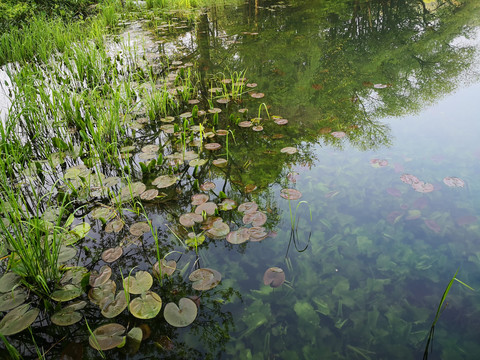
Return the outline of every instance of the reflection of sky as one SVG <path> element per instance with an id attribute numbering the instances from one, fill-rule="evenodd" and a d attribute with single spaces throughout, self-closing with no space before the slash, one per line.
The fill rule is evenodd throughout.
<path id="1" fill-rule="evenodd" d="M 8 97 L 6 81 L 9 85 L 9 77 L 8 77 L 6 72 L 2 69 L 0 69 L 0 118 L 3 122 L 4 120 L 7 112 L 10 105 L 10 102 Z"/>

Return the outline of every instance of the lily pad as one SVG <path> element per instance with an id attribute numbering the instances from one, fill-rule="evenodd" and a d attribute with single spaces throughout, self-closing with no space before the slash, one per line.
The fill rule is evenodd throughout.
<path id="1" fill-rule="evenodd" d="M 92 332 L 94 333 L 89 337 L 89 343 L 92 348 L 103 351 L 115 348 L 124 344 L 125 340 L 125 336 L 126 328 L 119 324 L 114 323 L 101 326 Z"/>
<path id="2" fill-rule="evenodd" d="M 198 166 L 202 166 L 206 164 L 209 161 L 206 159 L 194 159 L 189 162 L 189 166 L 194 167 Z"/>
<path id="3" fill-rule="evenodd" d="M 222 112 L 223 111 L 219 108 L 211 108 L 213 109 L 208 109 L 208 112 L 214 114 Z"/>
<path id="4" fill-rule="evenodd" d="M 115 297 L 111 296 L 104 299 L 100 302 L 99 307 L 100 305 L 102 315 L 107 318 L 114 318 L 120 314 L 126 309 L 127 305 L 127 298 L 124 290 L 120 290 Z"/>
<path id="5" fill-rule="evenodd" d="M 121 193 L 121 200 L 125 200 L 139 196 L 146 190 L 146 185 L 141 182 L 135 182 L 130 184 L 130 186 L 127 185 L 126 187 L 122 188 Z"/>
<path id="6" fill-rule="evenodd" d="M 181 215 L 179 219 L 180 224 L 185 227 L 191 227 L 195 225 L 196 223 L 200 223 L 204 220 L 203 219 L 202 215 L 191 213 L 187 213 L 182 215 Z"/>
<path id="7" fill-rule="evenodd" d="M 407 184 L 412 185 L 416 183 L 419 183 L 420 181 L 416 176 L 409 174 L 402 174 L 400 178 L 402 181 L 403 182 Z"/>
<path id="8" fill-rule="evenodd" d="M 4 293 L 9 292 L 15 288 L 20 282 L 22 278 L 18 275 L 12 272 L 6 272 L 0 279 L 0 293 Z"/>
<path id="9" fill-rule="evenodd" d="M 158 195 L 159 193 L 157 189 L 151 189 L 147 190 L 140 195 L 140 197 L 142 200 L 149 201 L 155 199 Z"/>
<path id="10" fill-rule="evenodd" d="M 463 180 L 457 177 L 445 177 L 443 180 L 444 184 L 450 187 L 464 187 L 465 183 Z"/>
<path id="11" fill-rule="evenodd" d="M 221 168 L 226 166 L 228 162 L 226 159 L 220 158 L 218 159 L 216 159 L 212 161 L 212 163 L 213 165 Z"/>
<path id="12" fill-rule="evenodd" d="M 141 296 L 134 299 L 130 302 L 129 309 L 133 316 L 142 319 L 150 319 L 155 317 L 160 311 L 162 305 L 162 301 L 159 295 L 151 291 L 141 294 Z"/>
<path id="13" fill-rule="evenodd" d="M 189 232 L 191 233 L 188 233 L 187 238 L 185 241 L 185 244 L 190 247 L 197 247 L 202 244 L 205 240 L 206 238 L 205 236 L 201 234 L 197 234 L 193 232 Z"/>
<path id="14" fill-rule="evenodd" d="M 51 299 L 56 301 L 63 302 L 69 301 L 78 297 L 83 293 L 83 291 L 80 287 L 70 284 L 66 284 L 68 285 L 65 285 L 60 289 L 53 292 L 50 296 Z"/>
<path id="15" fill-rule="evenodd" d="M 227 242 L 231 243 L 232 244 L 241 244 L 249 240 L 250 238 L 250 229 L 246 228 L 240 228 L 239 230 L 233 231 L 228 234 L 226 238 Z"/>
<path id="16" fill-rule="evenodd" d="M 121 231 L 122 230 L 124 226 L 124 222 L 122 220 L 118 219 L 116 220 L 114 220 L 106 224 L 105 228 L 105 232 L 110 233 L 114 232 L 117 233 Z"/>
<path id="17" fill-rule="evenodd" d="M 166 188 L 171 186 L 176 183 L 178 179 L 176 176 L 172 175 L 162 175 L 158 177 L 152 182 L 152 185 L 156 186 L 158 188 Z"/>
<path id="18" fill-rule="evenodd" d="M 112 218 L 114 216 L 115 212 L 113 208 L 102 206 L 95 208 L 90 214 L 93 219 L 101 219 L 108 220 Z"/>
<path id="19" fill-rule="evenodd" d="M 265 95 L 264 93 L 256 92 L 251 92 L 250 95 L 253 98 L 259 99 L 264 97 Z"/>
<path id="20" fill-rule="evenodd" d="M 278 125 L 283 126 L 281 125 L 286 125 L 288 122 L 288 120 L 286 119 L 275 119 L 274 122 Z"/>
<path id="21" fill-rule="evenodd" d="M 26 301 L 27 297 L 27 293 L 22 289 L 15 289 L 17 290 L 7 292 L 7 293 L 0 295 L 0 311 L 7 311 L 16 307 L 22 304 Z"/>
<path id="22" fill-rule="evenodd" d="M 238 210 L 239 211 L 245 214 L 248 213 L 256 212 L 258 208 L 258 205 L 254 202 L 247 202 L 239 205 Z"/>
<path id="23" fill-rule="evenodd" d="M 150 232 L 150 225 L 146 222 L 138 222 L 131 225 L 129 231 L 132 235 L 137 236 L 141 236 L 146 233 Z"/>
<path id="24" fill-rule="evenodd" d="M 254 131 L 258 132 L 263 131 L 263 126 L 259 125 L 255 126 L 251 129 Z"/>
<path id="25" fill-rule="evenodd" d="M 87 235 L 91 228 L 90 224 L 86 223 L 81 223 L 69 231 L 74 234 L 78 239 L 82 239 L 83 238 Z"/>
<path id="26" fill-rule="evenodd" d="M 191 299 L 185 298 L 180 298 L 178 306 L 174 302 L 169 303 L 165 306 L 164 315 L 165 320 L 171 325 L 175 327 L 185 327 L 191 324 L 196 319 L 198 310 L 196 305 Z"/>
<path id="27" fill-rule="evenodd" d="M 34 322 L 37 317 L 39 313 L 39 309 L 33 308 L 29 310 L 30 306 L 29 304 L 23 304 L 7 313 L 0 322 L 0 332 L 3 336 L 7 336 L 12 335 L 18 333 L 22 331 L 28 327 Z"/>
<path id="28" fill-rule="evenodd" d="M 155 263 L 153 267 L 153 271 L 154 275 L 159 276 L 168 275 L 166 276 L 171 276 L 174 272 L 176 269 L 177 264 L 176 261 L 172 260 L 161 259 L 160 262 Z"/>
<path id="29" fill-rule="evenodd" d="M 340 139 L 346 136 L 346 133 L 342 131 L 337 131 L 329 133 L 334 137 Z"/>
<path id="30" fill-rule="evenodd" d="M 211 202 L 206 202 L 196 207 L 195 212 L 196 214 L 200 214 L 200 215 L 205 211 L 207 215 L 212 215 L 215 213 L 215 209 L 217 209 L 217 205 L 215 203 Z"/>
<path id="31" fill-rule="evenodd" d="M 62 263 L 72 259 L 76 256 L 77 251 L 78 250 L 73 247 L 69 246 L 61 246 L 60 250 L 59 250 L 57 262 Z"/>
<path id="32" fill-rule="evenodd" d="M 212 151 L 219 150 L 221 147 L 222 146 L 218 143 L 208 143 L 204 145 L 205 149 Z"/>
<path id="33" fill-rule="evenodd" d="M 189 280 L 193 282 L 192 287 L 196 290 L 209 290 L 215 287 L 220 283 L 221 279 L 221 274 L 217 271 L 212 269 L 206 268 L 202 268 L 196 270 L 189 275 Z"/>
<path id="34" fill-rule="evenodd" d="M 97 273 L 91 273 L 90 276 L 89 282 L 90 286 L 95 287 L 97 287 L 106 283 L 110 278 L 112 274 L 112 269 L 107 265 L 105 265 L 101 267 L 99 272 Z"/>
<path id="35" fill-rule="evenodd" d="M 297 151 L 297 149 L 293 147 L 285 147 L 280 150 L 281 153 L 291 154 L 295 154 Z"/>
<path id="36" fill-rule="evenodd" d="M 205 191 L 207 191 L 215 189 L 216 187 L 215 183 L 211 182 L 206 182 L 201 185 L 200 186 L 200 190 Z"/>
<path id="37" fill-rule="evenodd" d="M 269 235 L 264 227 L 256 226 L 249 228 L 250 237 L 250 241 L 255 242 L 256 242 L 260 241 L 264 239 Z"/>
<path id="38" fill-rule="evenodd" d="M 244 225 L 245 224 L 252 224 L 252 226 L 256 227 L 264 225 L 267 220 L 267 217 L 265 213 L 258 211 L 254 211 L 256 212 L 250 212 L 245 214 L 243 218 Z"/>
<path id="39" fill-rule="evenodd" d="M 153 284 L 153 278 L 148 272 L 144 271 L 139 271 L 133 276 L 130 275 L 124 279 L 123 285 L 125 290 L 132 294 L 140 294 L 145 292 L 149 290 Z"/>
<path id="40" fill-rule="evenodd" d="M 142 148 L 141 151 L 145 153 L 153 153 L 158 152 L 159 148 L 159 146 L 154 144 L 150 144 L 152 145 L 147 145 Z"/>
<path id="41" fill-rule="evenodd" d="M 295 189 L 282 189 L 280 193 L 280 196 L 285 199 L 290 200 L 298 200 L 302 196 L 301 192 Z"/>
<path id="42" fill-rule="evenodd" d="M 206 233 L 210 238 L 215 239 L 221 239 L 225 238 L 230 231 L 230 229 L 229 225 L 220 220 L 215 222 L 214 222 L 212 227 L 208 230 L 207 229 Z"/>
<path id="43" fill-rule="evenodd" d="M 272 267 L 270 268 L 265 271 L 263 279 L 264 284 L 273 287 L 271 288 L 276 288 L 280 286 L 284 283 L 285 279 L 285 274 L 283 270 L 281 268 L 277 267 Z"/>
<path id="44" fill-rule="evenodd" d="M 73 304 L 69 305 L 53 314 L 50 319 L 53 323 L 59 326 L 68 326 L 72 325 L 76 323 L 82 319 L 82 315 L 76 311 L 84 308 L 88 304 L 84 301 L 80 301 Z"/>
<path id="45" fill-rule="evenodd" d="M 224 199 L 219 205 L 219 209 L 225 211 L 232 210 L 236 208 L 237 206 L 237 204 L 234 200 L 230 199 Z"/>
<path id="46" fill-rule="evenodd" d="M 106 297 L 110 296 L 115 293 L 116 289 L 116 284 L 113 280 L 108 280 L 103 284 L 99 286 L 93 288 L 89 290 L 88 296 L 92 303 L 99 305 Z"/>
<path id="47" fill-rule="evenodd" d="M 206 194 L 193 194 L 191 198 L 191 204 L 195 206 L 197 206 L 207 202 L 209 200 L 209 196 Z"/>
<path id="48" fill-rule="evenodd" d="M 117 247 L 113 248 L 110 248 L 104 251 L 101 256 L 103 261 L 109 263 L 111 263 L 115 261 L 122 256 L 123 252 L 123 251 L 122 247 Z"/>
<path id="49" fill-rule="evenodd" d="M 243 128 L 247 128 L 253 126 L 253 123 L 250 121 L 243 121 L 239 123 L 238 122 L 238 126 Z"/>
<path id="50" fill-rule="evenodd" d="M 428 193 L 434 191 L 435 189 L 433 185 L 433 184 L 422 182 L 424 181 L 419 181 L 419 182 L 412 185 L 412 188 L 416 191 L 422 193 Z"/>

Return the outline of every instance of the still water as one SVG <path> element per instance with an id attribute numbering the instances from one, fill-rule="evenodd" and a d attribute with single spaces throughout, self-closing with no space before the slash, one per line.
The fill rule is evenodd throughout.
<path id="1" fill-rule="evenodd" d="M 436 327 L 431 359 L 477 359 L 479 355 L 480 224 L 479 61 L 480 39 L 479 2 L 472 1 L 289 1 L 251 1 L 235 6 L 214 5 L 172 31 L 154 20 L 146 23 L 160 52 L 184 63 L 191 62 L 201 77 L 204 96 L 213 78 L 246 77 L 257 97 L 247 96 L 239 103 L 221 104 L 223 112 L 242 120 L 253 119 L 258 131 L 223 122 L 230 132 L 226 139 L 228 167 L 204 166 L 196 174 L 187 166 L 173 198 L 144 206 L 156 230 L 162 254 L 177 261 L 179 270 L 172 278 L 153 285 L 165 303 L 194 294 L 199 305 L 198 316 L 191 326 L 176 329 L 166 324 L 162 316 L 145 322 L 124 314 L 115 320 L 126 326 L 143 326 L 152 330 L 137 352 L 123 349 L 107 350 L 106 357 L 145 359 L 418 359 L 423 356 L 427 337 L 444 290 L 454 275 L 476 291 L 454 282 Z M 241 203 L 254 200 L 267 218 L 264 239 L 236 245 L 210 235 L 197 251 L 180 246 L 173 232 L 184 235 L 178 217 L 194 210 L 190 197 L 199 191 L 194 179 L 217 186 L 207 194 L 219 204 L 223 196 Z M 106 232 L 103 225 L 90 215 L 91 238 L 77 258 L 78 263 L 96 271 L 104 264 L 101 252 L 122 242 L 124 256 L 112 267 L 117 281 L 131 269 L 150 270 L 157 252 L 152 234 L 145 234 L 140 245 Z M 85 324 L 63 330 L 43 321 L 34 331 L 57 355 L 96 358 L 100 355 L 88 346 Z M 186 278 L 193 267 L 211 268 L 221 273 L 221 284 L 208 291 L 194 292 Z M 219 213 L 232 231 L 243 226 L 243 213 L 225 209 Z M 285 282 L 279 287 L 266 286 L 264 275 L 271 268 L 285 273 Z M 105 323 L 97 309 L 87 308 L 84 315 L 92 329 Z M 144 220 L 142 216 L 123 214 L 131 222 Z M 160 139 L 152 129 L 145 139 Z M 54 340 L 65 336 L 61 350 Z M 15 340 L 29 342 L 29 333 Z M 280 126 L 274 122 L 284 118 L 289 122 Z M 245 106 L 249 115 L 237 112 Z"/>

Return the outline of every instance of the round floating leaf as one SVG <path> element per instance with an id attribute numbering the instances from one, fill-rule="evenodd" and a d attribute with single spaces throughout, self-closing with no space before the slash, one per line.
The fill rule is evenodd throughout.
<path id="1" fill-rule="evenodd" d="M 283 270 L 281 268 L 277 267 L 272 267 L 270 268 L 265 271 L 263 279 L 264 284 L 273 287 L 271 288 L 276 288 L 280 286 L 284 283 L 285 279 L 285 274 Z"/>
<path id="2" fill-rule="evenodd" d="M 250 193 L 256 190 L 257 188 L 257 186 L 253 184 L 247 184 L 245 187 L 245 191 L 246 193 Z"/>
<path id="3" fill-rule="evenodd" d="M 116 248 L 111 248 L 104 251 L 101 256 L 103 261 L 109 263 L 111 263 L 115 261 L 122 256 L 123 252 L 123 251 L 122 247 L 114 247 Z"/>
<path id="4" fill-rule="evenodd" d="M 282 189 L 280 193 L 280 196 L 285 199 L 290 200 L 298 200 L 302 196 L 301 192 L 295 189 Z"/>
<path id="5" fill-rule="evenodd" d="M 465 183 L 463 180 L 457 177 L 445 177 L 443 180 L 443 181 L 447 186 L 452 187 L 464 187 Z"/>
<path id="6" fill-rule="evenodd" d="M 235 209 L 237 207 L 237 203 L 233 200 L 229 199 L 224 199 L 219 205 L 220 210 L 226 211 Z"/>
<path id="7" fill-rule="evenodd" d="M 239 109 L 238 112 L 243 114 L 244 113 L 248 112 L 248 109 L 246 108 L 241 108 L 243 109 Z"/>
<path id="8" fill-rule="evenodd" d="M 22 289 L 15 289 L 17 290 L 7 292 L 7 293 L 0 295 L 0 311 L 7 311 L 16 307 L 24 303 L 27 298 L 27 296 L 26 292 Z"/>
<path id="9" fill-rule="evenodd" d="M 86 223 L 82 223 L 74 227 L 70 232 L 74 234 L 80 239 L 84 238 L 87 235 L 91 228 L 90 224 Z"/>
<path id="10" fill-rule="evenodd" d="M 35 308 L 29 310 L 30 306 L 29 304 L 24 304 L 12 310 L 4 316 L 0 323 L 0 332 L 3 336 L 7 336 L 12 335 L 18 333 L 22 331 L 28 327 L 34 322 L 37 317 L 39 313 L 39 309 Z"/>
<path id="11" fill-rule="evenodd" d="M 211 108 L 213 109 L 208 109 L 208 112 L 213 114 L 222 112 L 223 111 L 219 108 Z"/>
<path id="12" fill-rule="evenodd" d="M 332 132 L 331 135 L 336 138 L 342 138 L 346 136 L 346 133 L 342 131 L 334 131 L 336 132 Z"/>
<path id="13" fill-rule="evenodd" d="M 63 302 L 69 301 L 80 296 L 83 292 L 83 290 L 79 287 L 71 284 L 67 284 L 61 289 L 54 291 L 50 296 L 51 299 L 56 301 Z"/>
<path id="14" fill-rule="evenodd" d="M 189 162 L 189 166 L 194 167 L 198 166 L 202 166 L 206 164 L 209 161 L 206 159 L 194 159 Z"/>
<path id="15" fill-rule="evenodd" d="M 243 128 L 247 128 L 253 126 L 253 123 L 250 121 L 243 121 L 239 123 L 238 122 L 238 126 Z"/>
<path id="16" fill-rule="evenodd" d="M 190 99 L 189 101 L 188 99 L 188 104 L 194 105 L 200 103 L 200 100 L 196 99 Z"/>
<path id="17" fill-rule="evenodd" d="M 232 244 L 240 244 L 245 242 L 249 240 L 250 238 L 250 229 L 246 228 L 240 228 L 239 230 L 233 231 L 228 234 L 226 238 L 227 242 L 231 243 Z"/>
<path id="18" fill-rule="evenodd" d="M 107 318 L 114 318 L 120 314 L 126 309 L 127 305 L 127 300 L 126 295 L 124 290 L 120 290 L 115 297 L 111 296 L 106 298 L 100 302 L 99 307 L 100 305 L 102 315 Z"/>
<path id="19" fill-rule="evenodd" d="M 371 159 L 370 162 L 371 166 L 376 168 L 388 166 L 388 160 L 382 159 Z"/>
<path id="20" fill-rule="evenodd" d="M 258 206 L 255 202 L 247 202 L 245 203 L 241 203 L 243 204 L 239 205 L 238 210 L 239 211 L 246 214 L 247 213 L 257 212 Z"/>
<path id="21" fill-rule="evenodd" d="M 147 190 L 140 195 L 140 197 L 142 200 L 149 201 L 154 199 L 158 196 L 158 192 L 159 193 L 157 189 L 150 189 L 148 190 Z"/>
<path id="22" fill-rule="evenodd" d="M 190 232 L 191 233 L 188 233 L 186 241 L 185 239 L 185 244 L 190 247 L 196 247 L 202 244 L 205 240 L 205 236 L 200 234 L 195 234 L 194 232 Z"/>
<path id="23" fill-rule="evenodd" d="M 142 161 L 149 161 L 157 158 L 157 153 L 143 153 L 143 152 L 138 155 L 138 159 Z"/>
<path id="24" fill-rule="evenodd" d="M 224 136 L 228 135 L 228 130 L 221 129 L 217 129 L 219 130 L 216 130 L 216 135 L 220 136 Z"/>
<path id="25" fill-rule="evenodd" d="M 207 191 L 215 189 L 216 187 L 215 183 L 211 182 L 206 182 L 201 185 L 200 186 L 200 190 L 205 191 Z"/>
<path id="26" fill-rule="evenodd" d="M 181 215 L 179 219 L 180 224 L 185 227 L 191 227 L 195 225 L 195 223 L 200 223 L 204 220 L 203 219 L 202 215 L 191 213 L 187 213 L 182 215 Z"/>
<path id="27" fill-rule="evenodd" d="M 218 143 L 208 143 L 204 145 L 205 149 L 212 151 L 219 150 L 221 147 L 222 146 Z"/>
<path id="28" fill-rule="evenodd" d="M 265 96 L 264 93 L 255 92 L 251 92 L 250 95 L 253 98 L 259 99 L 264 97 Z"/>
<path id="29" fill-rule="evenodd" d="M 419 182 L 412 184 L 412 188 L 416 191 L 422 193 L 428 193 L 434 191 L 435 188 L 434 188 L 433 184 L 422 182 L 424 181 L 419 181 Z"/>
<path id="30" fill-rule="evenodd" d="M 183 119 L 192 117 L 192 113 L 190 112 L 187 112 L 180 114 L 180 118 L 182 118 Z"/>
<path id="31" fill-rule="evenodd" d="M 93 219 L 101 219 L 108 220 L 114 216 L 115 212 L 113 209 L 113 208 L 101 206 L 94 209 L 90 214 Z"/>
<path id="32" fill-rule="evenodd" d="M 141 195 L 146 189 L 146 185 L 141 182 L 135 182 L 130 184 L 130 186 L 127 186 L 121 189 L 121 198 L 124 200 L 129 199 L 132 197 L 136 197 Z"/>
<path id="33" fill-rule="evenodd" d="M 61 246 L 58 256 L 57 262 L 62 263 L 72 259 L 76 256 L 77 251 L 78 250 L 70 246 Z"/>
<path id="34" fill-rule="evenodd" d="M 150 144 L 152 145 L 147 145 L 142 148 L 141 151 L 145 153 L 153 153 L 158 152 L 159 148 L 159 146 L 154 144 Z"/>
<path id="35" fill-rule="evenodd" d="M 20 276 L 12 272 L 6 272 L 0 279 L 0 293 L 3 293 L 8 292 L 12 290 L 19 284 L 21 280 Z"/>
<path id="36" fill-rule="evenodd" d="M 220 98 L 216 100 L 218 102 L 216 103 L 222 104 L 226 104 L 231 101 L 227 98 Z"/>
<path id="37" fill-rule="evenodd" d="M 226 159 L 220 158 L 218 159 L 216 159 L 212 161 L 212 163 L 213 165 L 221 168 L 226 166 L 228 162 Z"/>
<path id="38" fill-rule="evenodd" d="M 258 132 L 263 131 L 263 126 L 259 125 L 255 126 L 251 129 L 254 131 Z"/>
<path id="39" fill-rule="evenodd" d="M 176 176 L 172 175 L 164 175 L 157 177 L 152 183 L 152 185 L 157 186 L 157 188 L 165 188 L 169 187 L 177 182 L 178 178 Z"/>
<path id="40" fill-rule="evenodd" d="M 143 319 L 150 319 L 155 317 L 160 311 L 162 305 L 162 301 L 159 295 L 153 292 L 149 291 L 141 294 L 141 296 L 134 299 L 130 302 L 129 309 L 132 315 L 138 318 Z"/>
<path id="41" fill-rule="evenodd" d="M 112 273 L 112 269 L 107 265 L 103 265 L 100 269 L 99 273 L 91 273 L 90 276 L 89 282 L 90 286 L 95 287 L 97 287 L 104 284 L 110 279 Z"/>
<path id="42" fill-rule="evenodd" d="M 115 348 L 124 344 L 125 340 L 125 335 L 126 328 L 119 324 L 114 323 L 104 325 L 97 328 L 89 338 L 89 343 L 92 348 L 103 351 Z"/>
<path id="43" fill-rule="evenodd" d="M 50 319 L 53 323 L 59 326 L 68 326 L 72 325 L 76 323 L 82 319 L 82 315 L 75 310 L 83 309 L 86 305 L 86 301 L 80 301 L 70 305 L 53 314 Z"/>
<path id="44" fill-rule="evenodd" d="M 288 123 L 288 120 L 286 119 L 275 119 L 274 121 L 276 124 L 281 126 L 284 125 Z M 280 137 L 276 137 L 279 138 L 284 137 L 282 136 Z M 280 135 L 282 134 L 278 134 L 276 135 Z"/>
<path id="45" fill-rule="evenodd" d="M 139 271 L 133 276 L 129 275 L 129 276 L 125 278 L 123 283 L 124 285 L 124 289 L 128 291 L 129 293 L 134 294 L 140 294 L 150 289 L 153 284 L 153 278 L 148 272 L 144 271 Z"/>
<path id="46" fill-rule="evenodd" d="M 127 353 L 131 355 L 136 354 L 140 348 L 141 342 L 143 338 L 143 332 L 141 328 L 139 327 L 134 327 L 128 332 L 127 337 Z"/>
<path id="47" fill-rule="evenodd" d="M 132 225 L 131 225 L 129 230 L 132 235 L 137 236 L 141 236 L 146 233 L 150 232 L 150 227 L 148 223 L 146 222 L 138 222 Z"/>
<path id="48" fill-rule="evenodd" d="M 205 211 L 207 215 L 212 215 L 215 213 L 215 209 L 217 209 L 217 205 L 215 203 L 211 202 L 206 202 L 200 205 L 195 209 L 195 213 L 200 215 Z"/>
<path id="49" fill-rule="evenodd" d="M 206 268 L 202 268 L 196 270 L 189 275 L 189 280 L 193 282 L 192 287 L 196 290 L 209 290 L 215 287 L 220 283 L 221 279 L 221 274 L 217 271 L 212 269 Z"/>
<path id="50" fill-rule="evenodd" d="M 105 232 L 109 233 L 113 232 L 117 233 L 121 231 L 122 230 L 124 226 L 124 222 L 122 220 L 118 219 L 116 220 L 114 220 L 106 224 L 105 228 Z"/>
<path id="51" fill-rule="evenodd" d="M 416 183 L 419 183 L 420 181 L 416 176 L 409 174 L 402 174 L 400 178 L 402 181 L 403 182 L 407 184 L 412 185 Z"/>
<path id="52" fill-rule="evenodd" d="M 161 259 L 160 262 L 155 263 L 153 267 L 153 271 L 154 275 L 159 276 L 168 275 L 166 276 L 171 276 L 174 272 L 176 269 L 177 264 L 176 261 L 172 260 Z"/>
<path id="53" fill-rule="evenodd" d="M 294 154 L 297 152 L 297 149 L 293 147 L 285 147 L 285 148 L 280 149 L 281 153 L 291 154 L 289 155 Z"/>
<path id="54" fill-rule="evenodd" d="M 254 211 L 256 212 L 249 212 L 244 215 L 243 220 L 244 224 L 252 224 L 252 226 L 257 226 L 255 227 L 262 226 L 267 221 L 267 217 L 264 213 L 259 211 Z"/>
<path id="55" fill-rule="evenodd" d="M 108 280 L 108 281 L 101 285 L 93 288 L 89 290 L 88 296 L 91 301 L 95 304 L 97 305 L 101 303 L 105 298 L 111 296 L 115 293 L 116 289 L 116 284 L 113 280 Z"/>
<path id="56" fill-rule="evenodd" d="M 255 242 L 261 241 L 261 240 L 265 239 L 268 235 L 265 228 L 263 227 L 254 226 L 249 229 L 250 237 L 250 241 Z"/>
<path id="57" fill-rule="evenodd" d="M 197 315 L 197 307 L 195 303 L 190 299 L 186 298 L 180 298 L 178 306 L 174 302 L 169 303 L 165 306 L 164 315 L 165 320 L 171 325 L 175 327 L 185 327 L 191 324 L 196 319 Z"/>
<path id="58" fill-rule="evenodd" d="M 216 87 L 212 88 L 211 87 L 208 91 L 212 93 L 219 92 L 223 91 L 222 90 L 222 88 Z"/>
<path id="59" fill-rule="evenodd" d="M 230 231 L 229 225 L 220 220 L 221 221 L 218 221 L 214 222 L 212 228 L 206 231 L 206 235 L 213 239 L 220 239 L 225 238 Z"/>
<path id="60" fill-rule="evenodd" d="M 248 83 L 247 82 L 246 87 L 253 88 L 257 86 L 257 83 Z"/>
<path id="61" fill-rule="evenodd" d="M 206 194 L 196 194 L 191 196 L 191 204 L 195 206 L 197 206 L 207 202 L 209 200 L 209 196 Z"/>

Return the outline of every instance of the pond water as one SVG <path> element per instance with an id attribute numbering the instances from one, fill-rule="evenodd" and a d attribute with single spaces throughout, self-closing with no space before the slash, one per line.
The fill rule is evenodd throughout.
<path id="1" fill-rule="evenodd" d="M 142 321 L 124 312 L 115 322 L 152 331 L 136 351 L 130 347 L 105 351 L 106 357 L 118 359 L 421 359 L 442 294 L 454 274 L 476 292 L 455 281 L 436 327 L 431 359 L 477 359 L 480 355 L 480 294 L 480 128 L 478 102 L 480 95 L 480 40 L 479 3 L 475 1 L 314 1 L 250 1 L 237 6 L 218 6 L 203 10 L 195 22 L 186 21 L 172 34 L 152 21 L 144 24 L 158 37 L 159 52 L 194 65 L 194 72 L 200 75 L 204 95 L 215 78 L 246 77 L 256 98 L 248 94 L 225 105 L 210 98 L 212 104 L 239 121 L 251 120 L 264 129 L 243 128 L 222 118 L 218 127 L 232 131 L 221 138 L 223 158 L 229 159 L 226 168 L 206 165 L 175 172 L 180 179 L 174 191 L 162 189 L 165 199 L 142 204 L 159 241 L 147 230 L 141 241 L 126 238 L 128 231 L 107 233 L 103 223 L 89 215 L 90 239 L 83 242 L 75 259 L 78 264 L 97 271 L 106 263 L 100 257 L 105 249 L 122 245 L 124 255 L 111 265 L 118 286 L 131 269 L 151 271 L 158 251 L 169 260 L 177 260 L 177 272 L 153 286 L 165 304 L 191 295 L 198 304 L 198 316 L 192 324 L 181 329 L 168 325 L 162 316 Z M 257 239 L 234 245 L 207 229 L 205 242 L 184 247 L 188 231 L 179 224 L 181 214 L 195 211 L 190 198 L 201 191 L 218 205 L 225 197 L 240 203 L 255 202 L 268 220 L 258 219 Z M 44 317 L 32 330 L 45 350 L 66 336 L 50 353 L 56 358 L 99 358 L 99 354 L 89 346 L 85 323 L 66 328 L 51 325 Z M 211 290 L 193 290 L 187 276 L 196 268 L 217 269 L 223 281 Z M 251 226 L 239 210 L 216 211 L 231 231 Z M 154 143 L 168 149 L 167 136 L 153 126 L 137 137 L 143 144 Z M 91 329 L 113 321 L 103 320 L 98 309 L 87 307 L 84 314 Z M 131 180 L 150 184 L 158 174 L 141 174 L 138 155 Z M 14 344 L 31 343 L 31 335 L 25 332 L 12 339 Z M 145 216 L 126 211 L 125 222 L 145 221 Z M 198 184 L 215 184 L 215 189 L 199 191 Z M 276 282 L 284 273 L 286 282 L 278 286 Z M 277 125 L 278 119 L 288 119 L 288 124 Z M 210 161 L 221 156 L 203 154 Z M 269 272 L 278 276 L 273 280 L 265 278 Z M 248 113 L 238 113 L 240 108 L 248 108 Z M 213 229 L 222 233 L 217 222 Z"/>

